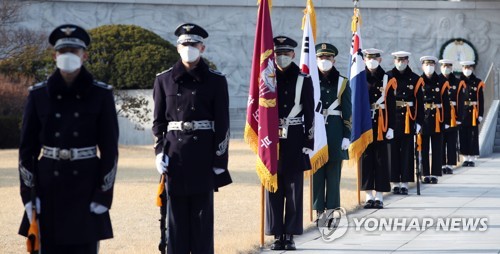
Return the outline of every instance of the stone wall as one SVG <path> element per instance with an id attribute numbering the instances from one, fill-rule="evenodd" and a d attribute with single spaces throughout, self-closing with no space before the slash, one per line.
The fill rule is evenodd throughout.
<path id="1" fill-rule="evenodd" d="M 49 32 L 58 25 L 65 23 L 75 23 L 86 28 L 91 28 L 106 24 L 134 24 L 153 31 L 174 44 L 176 39 L 173 32 L 180 23 L 193 22 L 202 26 L 211 34 L 205 43 L 207 47 L 205 56 L 216 64 L 219 70 L 226 73 L 229 82 L 231 99 L 230 106 L 235 116 L 240 116 L 246 105 L 257 10 L 256 0 L 101 0 L 79 1 L 71 0 L 47 1 L 31 1 L 31 5 L 26 9 L 24 20 L 21 25 L 28 28 Z M 362 0 L 360 5 L 363 22 L 362 28 L 363 44 L 365 48 L 374 47 L 384 50 L 382 68 L 392 68 L 392 59 L 389 52 L 400 50 L 411 51 L 410 67 L 417 73 L 421 73 L 419 59 L 421 55 L 433 55 L 438 56 L 441 45 L 449 39 L 460 37 L 471 41 L 478 51 L 479 57 L 477 75 L 483 79 L 492 62 L 500 67 L 500 3 L 493 1 L 456 2 L 442 1 L 388 1 Z M 347 75 L 347 69 L 351 36 L 350 25 L 353 8 L 351 0 L 332 1 L 328 0 L 315 1 L 318 28 L 317 42 L 330 42 L 338 47 L 339 53 L 335 65 L 343 75 Z M 302 34 L 300 27 L 306 0 L 273 0 L 272 20 L 274 35 L 285 34 L 300 42 Z M 235 119 L 238 125 L 245 120 Z"/>

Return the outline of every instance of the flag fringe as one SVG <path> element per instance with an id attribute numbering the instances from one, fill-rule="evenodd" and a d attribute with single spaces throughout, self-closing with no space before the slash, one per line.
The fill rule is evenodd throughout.
<path id="1" fill-rule="evenodd" d="M 321 167 L 327 163 L 329 158 L 328 151 L 328 145 L 327 145 L 318 150 L 317 152 L 311 159 L 312 170 L 305 171 L 305 176 L 308 177 L 311 175 L 315 174 Z"/>
<path id="2" fill-rule="evenodd" d="M 261 182 L 265 189 L 271 192 L 276 192 L 278 188 L 277 179 L 277 174 L 272 175 L 259 156 L 257 156 L 256 172 Z M 250 147 L 255 154 L 258 154 L 258 138 L 255 132 L 247 122 L 245 126 L 244 135 L 244 140 Z"/>
<path id="3" fill-rule="evenodd" d="M 349 148 L 349 155 L 348 166 L 352 166 L 356 164 L 368 145 L 373 142 L 373 133 L 372 129 L 369 129 L 369 130 L 363 133 L 355 142 L 351 143 L 350 147 Z"/>

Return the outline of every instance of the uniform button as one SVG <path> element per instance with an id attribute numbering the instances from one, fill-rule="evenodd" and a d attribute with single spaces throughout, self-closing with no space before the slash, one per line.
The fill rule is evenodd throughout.
<path id="1" fill-rule="evenodd" d="M 78 171 L 76 170 L 74 170 L 73 173 L 73 175 L 76 175 L 74 176 L 78 175 Z"/>
<path id="2" fill-rule="evenodd" d="M 405 92 L 402 93 L 405 94 Z"/>
<path id="3" fill-rule="evenodd" d="M 427 96 L 424 96 L 424 98 L 427 98 Z"/>
<path id="4" fill-rule="evenodd" d="M 191 107 L 191 110 L 194 111 L 195 111 L 195 107 Z"/>
<path id="5" fill-rule="evenodd" d="M 62 99 L 62 96 L 60 95 L 55 96 L 58 98 L 56 99 L 60 99 L 58 100 Z"/>
<path id="6" fill-rule="evenodd" d="M 433 117 L 436 115 L 432 114 L 432 118 Z"/>
<path id="7" fill-rule="evenodd" d="M 78 137 L 79 135 L 80 134 L 76 131 L 72 133 L 74 134 L 73 135 L 74 137 Z"/>
<path id="8" fill-rule="evenodd" d="M 177 108 L 177 111 L 181 111 L 181 109 L 179 108 Z"/>
<path id="9" fill-rule="evenodd" d="M 285 90 L 284 94 L 288 94 L 287 90 L 286 92 Z"/>
<path id="10" fill-rule="evenodd" d="M 178 140 L 180 143 L 183 139 L 182 138 L 178 138 Z"/>
<path id="11" fill-rule="evenodd" d="M 404 115 L 404 112 L 402 112 L 401 115 Z"/>
<path id="12" fill-rule="evenodd" d="M 325 91 L 328 93 L 331 91 L 329 90 Z"/>
<path id="13" fill-rule="evenodd" d="M 60 113 L 56 113 L 55 116 L 56 118 L 60 118 L 61 116 L 61 114 Z"/>
<path id="14" fill-rule="evenodd" d="M 77 112 L 75 112 L 74 115 L 75 118 L 78 118 L 79 117 L 79 113 Z"/>
<path id="15" fill-rule="evenodd" d="M 325 102 L 325 104 L 329 104 L 329 102 Z"/>
<path id="16" fill-rule="evenodd" d="M 55 137 L 60 137 L 60 133 L 59 132 L 55 132 L 54 136 L 55 134 Z"/>
<path id="17" fill-rule="evenodd" d="M 198 137 L 197 136 L 193 136 L 194 141 L 195 140 L 198 140 Z"/>
<path id="18" fill-rule="evenodd" d="M 181 93 L 178 93 L 177 96 L 180 97 L 181 95 Z"/>
<path id="19" fill-rule="evenodd" d="M 287 105 L 286 104 L 282 107 L 287 108 Z"/>
<path id="20" fill-rule="evenodd" d="M 59 176 L 59 171 L 55 170 L 57 171 L 54 171 L 53 175 L 54 173 L 54 176 L 58 177 L 56 176 Z"/>
<path id="21" fill-rule="evenodd" d="M 81 99 L 81 96 L 77 94 L 76 97 L 76 99 Z"/>
<path id="22" fill-rule="evenodd" d="M 195 95 L 196 93 L 196 91 L 192 91 L 192 95 Z"/>

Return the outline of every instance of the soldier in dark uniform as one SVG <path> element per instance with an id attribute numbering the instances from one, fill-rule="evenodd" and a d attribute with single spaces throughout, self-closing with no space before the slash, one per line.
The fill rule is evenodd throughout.
<path id="1" fill-rule="evenodd" d="M 305 74 L 301 73 L 299 67 L 292 61 L 295 56 L 294 49 L 298 44 L 292 39 L 285 36 L 278 36 L 274 38 L 274 43 L 277 69 L 276 73 L 278 93 L 278 112 L 280 123 L 279 157 L 278 166 L 278 188 L 275 193 L 266 191 L 266 235 L 274 235 L 275 240 L 271 247 L 272 250 L 295 250 L 293 235 L 299 235 L 303 233 L 303 175 L 305 170 L 310 170 L 311 166 L 308 154 L 314 147 L 314 105 L 313 88 L 311 78 Z"/>
<path id="2" fill-rule="evenodd" d="M 224 75 L 209 68 L 201 56 L 205 49 L 204 40 L 209 34 L 202 28 L 194 23 L 181 24 L 175 31 L 177 38 L 177 50 L 181 58 L 173 67 L 157 75 L 154 84 L 153 96 L 155 104 L 154 111 L 153 133 L 156 138 L 155 152 L 157 156 L 157 171 L 168 174 L 168 224 L 168 253 L 214 253 L 213 225 L 214 221 L 213 194 L 217 188 L 232 183 L 228 170 L 229 120 L 229 102 L 227 81 Z"/>
<path id="3" fill-rule="evenodd" d="M 41 241 L 41 253 L 98 253 L 98 241 L 113 237 L 109 211 L 111 207 L 118 156 L 118 137 L 119 133 L 114 98 L 111 86 L 96 81 L 82 64 L 88 57 L 86 49 L 90 43 L 90 37 L 83 28 L 68 24 L 57 27 L 49 36 L 49 42 L 55 49 L 56 70 L 47 80 L 31 87 L 24 112 L 19 153 L 19 165 L 21 196 L 27 212 L 24 217 L 19 233 L 26 237 L 31 217 L 31 208 L 30 193 L 35 187 L 36 195 Z"/>
<path id="4" fill-rule="evenodd" d="M 449 84 L 448 95 L 450 102 L 450 106 L 449 117 L 445 118 L 445 124 L 449 126 L 449 128 L 445 129 L 443 133 L 442 162 L 442 170 L 443 174 L 453 174 L 453 168 L 457 163 L 457 155 L 458 127 L 461 123 L 460 118 L 463 105 L 457 104 L 458 99 L 459 81 L 452 72 L 453 61 L 448 59 L 442 59 L 438 61 L 441 65 L 441 74 L 439 75 L 440 83 L 443 84 L 447 81 Z"/>
<path id="5" fill-rule="evenodd" d="M 460 143 L 460 152 L 465 158 L 463 166 L 475 167 L 474 158 L 479 155 L 479 130 L 478 125 L 483 121 L 484 105 L 484 97 L 483 93 L 484 87 L 484 82 L 473 74 L 475 62 L 471 61 L 463 61 L 459 63 L 462 65 L 462 74 L 460 78 L 461 87 L 460 96 L 464 98 L 459 103 L 464 105 L 463 113 L 461 117 L 461 126 L 459 131 Z"/>
<path id="6" fill-rule="evenodd" d="M 328 162 L 313 175 L 313 209 L 317 211 L 317 218 L 319 218 L 324 211 L 340 207 L 340 184 L 342 164 L 342 160 L 348 160 L 348 149 L 350 144 L 352 107 L 351 98 L 351 91 L 348 78 L 341 76 L 334 66 L 335 58 L 338 54 L 338 50 L 334 45 L 326 43 L 320 43 L 316 45 L 316 55 L 318 64 L 322 105 L 326 131 L 329 157 Z"/>
<path id="7" fill-rule="evenodd" d="M 383 69 L 379 65 L 382 60 L 381 55 L 383 51 L 371 48 L 363 50 L 366 69 L 367 78 L 372 117 L 372 128 L 374 141 L 368 145 L 361 158 L 361 189 L 366 191 L 366 202 L 364 208 L 368 209 L 372 208 L 379 209 L 383 208 L 383 192 L 391 192 L 390 179 L 390 167 L 389 142 L 394 138 L 394 117 L 389 118 L 387 108 L 395 108 L 394 86 L 388 85 L 388 76 Z M 375 190 L 375 195 L 371 192 Z"/>
<path id="8" fill-rule="evenodd" d="M 387 73 L 389 79 L 394 78 L 397 86 L 395 94 L 396 100 L 394 108 L 388 109 L 391 113 L 389 117 L 394 117 L 394 138 L 391 144 L 391 181 L 393 184 L 393 193 L 397 194 L 408 195 L 408 182 L 414 182 L 414 134 L 420 132 L 421 126 L 423 119 L 423 105 L 422 101 L 423 97 L 421 86 L 423 85 L 423 80 L 416 74 L 411 69 L 408 65 L 408 59 L 411 53 L 402 51 L 393 52 L 395 67 Z"/>
<path id="9" fill-rule="evenodd" d="M 432 56 L 424 56 L 420 58 L 422 65 L 423 73 L 421 76 L 424 81 L 422 91 L 424 96 L 423 100 L 424 104 L 422 131 L 422 150 L 421 150 L 423 170 L 422 175 L 423 177 L 422 182 L 435 184 L 439 181 L 437 177 L 442 175 L 442 153 L 443 131 L 449 128 L 450 105 L 448 94 L 449 86 L 448 82 L 442 83 L 435 71 L 435 66 L 438 59 Z M 432 169 L 430 164 L 429 154 L 432 147 Z M 430 141 L 431 146 L 428 145 Z"/>

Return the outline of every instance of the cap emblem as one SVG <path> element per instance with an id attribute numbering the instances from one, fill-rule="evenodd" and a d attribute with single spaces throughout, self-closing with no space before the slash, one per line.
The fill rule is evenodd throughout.
<path id="1" fill-rule="evenodd" d="M 193 28 L 195 27 L 192 25 L 186 25 L 182 27 L 184 28 L 182 29 L 184 29 L 188 32 Z"/>
<path id="2" fill-rule="evenodd" d="M 284 41 L 288 38 L 279 37 L 281 38 L 276 38 L 276 41 L 277 39 L 280 43 L 284 43 Z"/>
<path id="3" fill-rule="evenodd" d="M 68 36 L 70 36 L 76 29 L 77 28 L 67 27 L 65 28 L 61 28 L 60 30 Z"/>

